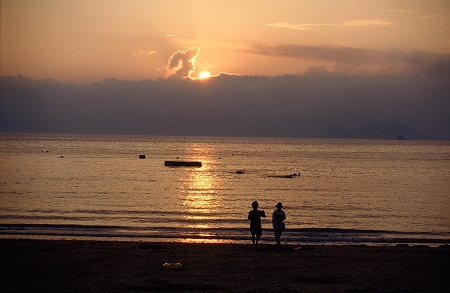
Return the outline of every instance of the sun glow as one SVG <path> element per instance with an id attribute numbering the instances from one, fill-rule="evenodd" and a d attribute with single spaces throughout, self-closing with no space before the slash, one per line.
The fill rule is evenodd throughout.
<path id="1" fill-rule="evenodd" d="M 198 77 L 200 79 L 205 79 L 211 77 L 211 74 L 207 71 L 204 71 L 200 72 L 200 73 Z"/>

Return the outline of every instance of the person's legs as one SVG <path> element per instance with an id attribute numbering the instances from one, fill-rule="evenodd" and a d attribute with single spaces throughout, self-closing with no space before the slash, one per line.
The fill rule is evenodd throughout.
<path id="1" fill-rule="evenodd" d="M 257 247 L 258 249 L 258 243 L 260 239 L 260 235 L 258 233 L 256 236 L 256 243 L 254 243 L 255 250 Z"/>
<path id="2" fill-rule="evenodd" d="M 276 244 L 278 245 L 282 243 L 280 243 L 281 233 L 282 231 L 279 229 L 275 229 L 275 236 Z"/>

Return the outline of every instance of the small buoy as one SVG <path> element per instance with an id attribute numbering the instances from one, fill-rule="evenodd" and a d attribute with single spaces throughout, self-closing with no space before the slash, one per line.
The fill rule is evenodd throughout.
<path id="1" fill-rule="evenodd" d="M 181 263 L 164 263 L 163 266 L 163 268 L 170 269 L 179 269 L 183 266 L 182 265 Z"/>
<path id="2" fill-rule="evenodd" d="M 62 156 L 61 154 L 60 158 L 64 158 L 63 154 Z"/>
<path id="3" fill-rule="evenodd" d="M 139 155 L 139 159 L 144 159 L 147 157 L 144 155 Z"/>

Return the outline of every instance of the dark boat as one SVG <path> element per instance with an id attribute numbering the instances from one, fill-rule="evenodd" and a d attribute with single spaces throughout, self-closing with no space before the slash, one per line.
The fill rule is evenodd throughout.
<path id="1" fill-rule="evenodd" d="M 167 166 L 177 166 L 194 167 L 201 167 L 202 165 L 202 163 L 198 161 L 165 161 L 164 165 Z"/>

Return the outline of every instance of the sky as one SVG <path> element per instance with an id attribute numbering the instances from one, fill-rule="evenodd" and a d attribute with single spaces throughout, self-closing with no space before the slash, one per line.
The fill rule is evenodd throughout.
<path id="1" fill-rule="evenodd" d="M 324 133 L 331 124 L 350 131 L 367 122 L 403 122 L 428 135 L 438 138 L 450 139 L 450 2 L 446 0 L 339 0 L 233 1 L 195 0 L 165 1 L 86 0 L 71 1 L 49 0 L 1 0 L 1 132 L 121 133 L 159 135 L 298 136 L 302 137 Z"/>

